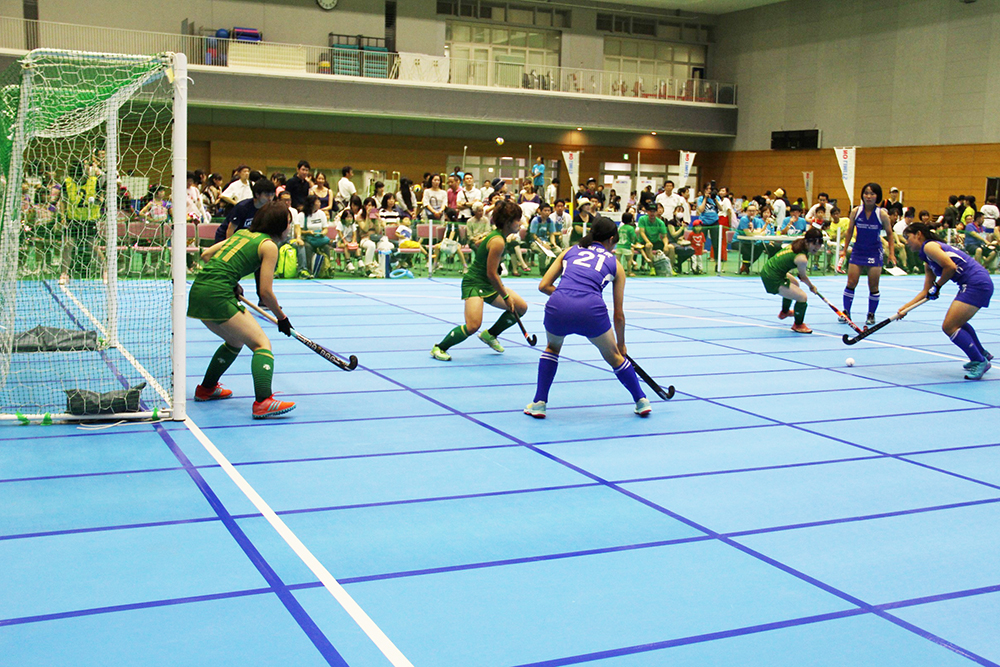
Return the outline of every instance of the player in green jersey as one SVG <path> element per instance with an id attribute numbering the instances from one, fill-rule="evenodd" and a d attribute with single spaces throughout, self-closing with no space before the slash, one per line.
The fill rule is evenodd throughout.
<path id="1" fill-rule="evenodd" d="M 476 248 L 474 259 L 461 284 L 462 297 L 465 302 L 465 324 L 454 328 L 431 351 L 431 356 L 442 361 L 450 361 L 451 357 L 447 350 L 475 333 L 482 324 L 484 302 L 505 311 L 491 328 L 480 333 L 479 338 L 494 350 L 501 353 L 505 350 L 496 338 L 502 332 L 516 323 L 514 312 L 523 317 L 527 310 L 527 305 L 523 298 L 503 285 L 499 273 L 500 262 L 505 249 L 505 238 L 518 230 L 523 215 L 520 206 L 508 200 L 498 202 L 492 213 L 493 229 Z"/>
<path id="2" fill-rule="evenodd" d="M 797 333 L 809 334 L 813 331 L 803 322 L 807 306 L 807 294 L 799 285 L 799 279 L 814 293 L 819 293 L 807 276 L 808 254 L 817 252 L 823 245 L 822 233 L 817 229 L 809 229 L 803 237 L 797 239 L 791 244 L 783 248 L 766 262 L 760 274 L 766 291 L 770 294 L 778 294 L 783 298 L 779 319 L 784 319 L 792 315 L 792 301 L 796 302 L 794 308 L 794 325 L 790 328 Z M 797 270 L 798 279 L 791 273 Z"/>
<path id="3" fill-rule="evenodd" d="M 275 399 L 271 390 L 274 362 L 270 341 L 255 318 L 247 312 L 238 299 L 242 292 L 238 282 L 243 277 L 261 269 L 261 280 L 258 294 L 263 304 L 269 308 L 278 320 L 278 329 L 287 336 L 291 335 L 292 327 L 280 307 L 272 289 L 273 277 L 278 254 L 278 245 L 287 232 L 291 218 L 289 209 L 284 203 L 272 202 L 258 210 L 249 229 L 238 230 L 226 240 L 217 243 L 203 252 L 204 268 L 196 277 L 190 291 L 187 316 L 202 320 L 208 329 L 224 340 L 213 356 L 202 382 L 195 390 L 195 401 L 226 399 L 233 393 L 219 384 L 219 379 L 235 360 L 245 345 L 253 351 L 251 365 L 255 394 L 252 415 L 255 419 L 269 418 L 289 412 L 296 407 L 294 403 Z"/>

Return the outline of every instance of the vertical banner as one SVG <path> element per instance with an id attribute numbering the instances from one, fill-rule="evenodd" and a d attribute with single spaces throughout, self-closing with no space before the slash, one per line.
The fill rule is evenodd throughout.
<path id="1" fill-rule="evenodd" d="M 614 187 L 616 190 L 616 194 L 621 197 L 623 202 L 627 202 L 631 193 L 633 180 L 629 175 L 616 175 L 614 181 Z"/>
<path id="2" fill-rule="evenodd" d="M 843 182 L 848 194 L 851 207 L 853 208 L 853 198 L 855 175 L 855 159 L 856 147 L 834 148 L 836 153 L 838 162 L 841 172 Z"/>
<path id="3" fill-rule="evenodd" d="M 680 174 L 677 186 L 678 189 L 686 186 L 696 154 L 693 152 L 680 151 L 680 159 L 679 170 Z"/>
<path id="4" fill-rule="evenodd" d="M 579 167 L 580 151 L 563 151 L 562 154 L 567 167 L 567 171 L 570 179 L 573 194 L 579 189 Z"/>
<path id="5" fill-rule="evenodd" d="M 811 208 L 813 201 L 814 171 L 802 171 L 805 189 L 807 207 Z"/>

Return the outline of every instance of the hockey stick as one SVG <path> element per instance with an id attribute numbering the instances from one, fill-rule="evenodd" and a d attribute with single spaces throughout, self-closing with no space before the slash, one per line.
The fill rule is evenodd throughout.
<path id="1" fill-rule="evenodd" d="M 864 332 L 864 330 L 854 323 L 842 310 L 838 309 L 835 305 L 825 298 L 822 294 L 817 291 L 816 293 L 818 297 L 828 305 L 837 315 L 845 320 L 850 327 L 860 334 Z"/>
<path id="2" fill-rule="evenodd" d="M 520 318 L 515 309 L 510 311 L 514 314 L 518 325 L 521 331 L 529 345 L 533 347 L 537 344 L 537 336 L 533 334 L 529 335 Z"/>
<path id="3" fill-rule="evenodd" d="M 352 354 L 346 362 L 331 351 L 307 338 L 293 329 L 292 334 L 297 340 L 322 357 L 345 371 L 352 371 L 358 366 L 358 358 Z M 242 295 L 237 298 L 265 318 L 277 325 L 277 320 L 272 314 L 265 311 L 245 298 Z"/>
<path id="4" fill-rule="evenodd" d="M 625 357 L 633 366 L 636 372 L 639 376 L 653 391 L 659 397 L 664 400 L 669 400 L 675 395 L 675 389 L 673 385 L 668 386 L 666 391 L 643 369 L 629 356 L 625 354 Z"/>
<path id="5" fill-rule="evenodd" d="M 901 314 L 898 312 L 874 326 L 867 328 L 861 333 L 852 338 L 848 334 L 844 334 L 843 338 L 843 342 L 848 345 L 852 345 L 865 338 L 884 327 L 890 323 L 899 319 L 904 315 L 926 302 L 926 298 L 917 302 L 910 307 L 904 310 Z"/>

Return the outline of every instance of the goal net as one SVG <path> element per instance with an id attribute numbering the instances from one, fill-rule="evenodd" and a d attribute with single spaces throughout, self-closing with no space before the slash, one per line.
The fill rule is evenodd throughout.
<path id="1" fill-rule="evenodd" d="M 0 187 L 0 420 L 183 417 L 183 315 L 185 252 L 186 65 L 182 55 L 134 56 L 39 49 L 31 52 L 0 76 Z"/>

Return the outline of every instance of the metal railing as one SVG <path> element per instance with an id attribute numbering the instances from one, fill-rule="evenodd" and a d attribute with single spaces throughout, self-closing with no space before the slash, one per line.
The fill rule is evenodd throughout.
<path id="1" fill-rule="evenodd" d="M 586 69 L 461 59 L 421 54 L 390 52 L 345 46 L 316 46 L 223 39 L 208 35 L 184 35 L 28 20 L 12 17 L 0 17 L 0 50 L 17 51 L 45 48 L 133 54 L 149 54 L 169 51 L 186 53 L 190 65 L 250 69 L 264 71 L 276 70 L 288 74 L 323 74 L 374 79 L 395 79 L 418 83 L 559 92 L 601 97 L 655 100 L 672 103 L 737 104 L 736 84 L 700 79 L 661 78 Z"/>

